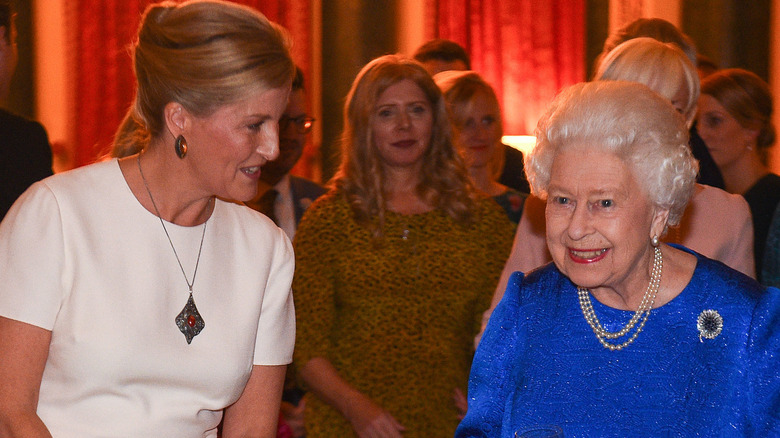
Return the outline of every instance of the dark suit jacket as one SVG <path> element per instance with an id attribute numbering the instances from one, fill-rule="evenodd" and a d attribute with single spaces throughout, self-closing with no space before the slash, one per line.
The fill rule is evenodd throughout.
<path id="1" fill-rule="evenodd" d="M 320 196 L 327 192 L 327 189 L 320 185 L 312 181 L 291 175 L 290 177 L 291 189 L 294 205 L 296 225 L 299 223 L 305 211 L 311 204 L 315 200 Z"/>
<path id="2" fill-rule="evenodd" d="M 0 221 L 14 202 L 27 188 L 35 182 L 53 174 L 51 149 L 46 132 L 41 124 L 0 109 Z"/>
<path id="3" fill-rule="evenodd" d="M 504 144 L 505 152 L 505 161 L 503 170 L 498 182 L 523 193 L 530 193 L 530 187 L 524 169 L 524 157 L 522 152 L 510 146 Z"/>

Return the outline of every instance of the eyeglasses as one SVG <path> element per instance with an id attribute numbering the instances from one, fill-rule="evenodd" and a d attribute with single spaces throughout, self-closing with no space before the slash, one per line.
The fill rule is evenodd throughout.
<path id="1" fill-rule="evenodd" d="M 306 134 L 310 133 L 314 122 L 316 119 L 309 117 L 305 116 L 301 116 L 293 118 L 285 116 L 282 116 L 279 121 L 279 128 L 280 132 L 285 131 L 288 127 L 291 122 L 296 130 L 299 134 Z"/>

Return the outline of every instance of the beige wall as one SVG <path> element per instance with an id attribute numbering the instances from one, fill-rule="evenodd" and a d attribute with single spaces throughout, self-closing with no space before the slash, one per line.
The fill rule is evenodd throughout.
<path id="1" fill-rule="evenodd" d="M 680 27 L 681 19 L 681 7 L 680 0 L 610 0 L 609 7 L 609 27 L 610 33 L 629 22 L 641 17 L 653 17 L 662 18 Z"/>
<path id="2" fill-rule="evenodd" d="M 34 0 L 33 5 L 33 29 L 35 29 L 35 55 L 34 66 L 36 73 L 35 80 L 37 119 L 45 126 L 54 151 L 54 171 L 60 170 L 58 163 L 58 145 L 72 143 L 72 130 L 69 129 L 69 117 L 71 113 L 73 98 L 67 94 L 68 75 L 72 68 L 67 63 L 68 55 L 65 43 L 66 39 L 65 26 L 66 22 L 64 5 L 66 0 Z"/>
<path id="3" fill-rule="evenodd" d="M 399 52 L 410 57 L 420 45 L 425 42 L 425 2 L 418 0 L 399 0 L 398 9 L 398 26 L 399 30 L 397 35 Z"/>

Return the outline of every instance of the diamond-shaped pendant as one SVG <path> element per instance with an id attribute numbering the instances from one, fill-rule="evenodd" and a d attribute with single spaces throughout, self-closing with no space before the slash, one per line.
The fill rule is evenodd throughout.
<path id="1" fill-rule="evenodd" d="M 205 326 L 205 322 L 199 313 L 195 303 L 191 292 L 190 292 L 188 301 L 182 310 L 175 319 L 176 324 L 185 337 L 188 344 L 192 343 L 192 339 L 202 331 Z"/>

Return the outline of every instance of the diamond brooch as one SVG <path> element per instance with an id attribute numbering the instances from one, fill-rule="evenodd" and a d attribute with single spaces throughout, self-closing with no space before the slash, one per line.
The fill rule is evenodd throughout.
<path id="1" fill-rule="evenodd" d="M 701 342 L 704 342 L 702 338 L 713 339 L 721 333 L 723 326 L 723 318 L 716 310 L 708 309 L 700 313 L 697 320 L 697 328 L 699 332 L 699 338 Z"/>

